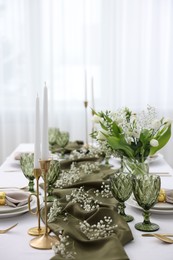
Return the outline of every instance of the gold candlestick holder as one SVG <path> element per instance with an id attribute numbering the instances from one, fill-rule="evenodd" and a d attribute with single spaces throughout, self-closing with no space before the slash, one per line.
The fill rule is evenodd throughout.
<path id="1" fill-rule="evenodd" d="M 93 133 L 95 129 L 95 124 L 93 120 L 92 122 L 92 133 Z M 93 109 L 91 113 L 92 117 L 94 116 L 94 112 Z M 93 138 L 91 138 L 92 145 L 93 147 Z"/>
<path id="2" fill-rule="evenodd" d="M 88 148 L 88 114 L 87 113 L 88 101 L 86 101 L 88 100 L 84 101 L 85 113 L 85 147 Z"/>
<path id="3" fill-rule="evenodd" d="M 43 235 L 35 238 L 30 241 L 30 246 L 35 248 L 38 249 L 51 249 L 53 244 L 54 244 L 59 241 L 57 237 L 49 235 L 48 229 L 47 212 L 47 173 L 50 165 L 50 161 L 52 160 L 40 160 L 40 164 L 42 173 L 43 173 L 44 187 L 44 195 L 45 201 L 44 199 L 45 205 L 45 210 L 44 208 L 45 218 L 45 231 Z"/>
<path id="4" fill-rule="evenodd" d="M 39 179 L 41 175 L 41 169 L 38 168 L 37 170 L 36 167 L 33 171 L 36 181 L 36 194 L 30 194 L 29 198 L 28 199 L 28 205 L 30 213 L 34 215 L 38 215 L 38 226 L 36 227 L 31 228 L 28 230 L 28 234 L 31 235 L 36 236 L 43 235 L 45 232 L 45 227 L 41 227 L 40 222 L 40 207 L 39 190 Z M 31 198 L 32 196 L 36 196 L 37 202 L 37 206 L 36 211 L 33 211 L 31 208 Z"/>

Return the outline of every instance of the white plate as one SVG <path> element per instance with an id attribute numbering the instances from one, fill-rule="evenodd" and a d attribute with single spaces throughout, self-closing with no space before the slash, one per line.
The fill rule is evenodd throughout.
<path id="1" fill-rule="evenodd" d="M 162 157 L 163 159 L 163 155 L 159 153 L 155 154 L 151 156 L 148 157 L 147 160 L 149 163 L 157 161 L 161 159 Z"/>
<path id="2" fill-rule="evenodd" d="M 173 214 L 173 205 L 168 203 L 157 203 L 154 207 L 150 209 L 150 212 L 158 214 Z M 129 200 L 126 201 L 127 204 L 133 207 L 138 209 L 143 210 L 131 196 L 129 199 Z M 165 204 L 164 206 L 162 205 Z"/>
<path id="3" fill-rule="evenodd" d="M 173 204 L 165 202 L 160 202 L 156 204 L 155 204 L 153 208 L 153 209 L 160 210 L 173 210 Z"/>
<path id="4" fill-rule="evenodd" d="M 3 218 L 7 218 L 14 217 L 18 215 L 20 215 L 29 211 L 28 205 L 25 206 L 27 206 L 26 208 L 18 209 L 16 211 L 12 211 L 3 213 L 0 213 L 0 219 Z M 31 209 L 32 211 L 36 209 L 37 207 L 37 200 L 36 196 L 33 196 L 32 202 L 31 205 Z M 44 198 L 40 197 L 40 207 L 43 202 L 43 199 Z"/>

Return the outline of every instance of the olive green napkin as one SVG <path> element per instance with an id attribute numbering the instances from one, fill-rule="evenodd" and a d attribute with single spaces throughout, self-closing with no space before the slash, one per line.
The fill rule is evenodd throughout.
<path id="1" fill-rule="evenodd" d="M 69 236 L 71 243 L 68 248 L 68 252 L 71 250 L 74 255 L 74 259 L 79 260 L 83 259 L 84 260 L 89 260 L 87 259 L 93 260 L 97 259 L 102 260 L 120 260 L 129 259 L 123 247 L 126 244 L 132 240 L 133 238 L 132 234 L 127 224 L 116 211 L 108 208 L 100 207 L 99 209 L 91 213 L 86 213 L 86 219 L 89 224 L 93 224 L 102 219 L 106 216 L 110 216 L 113 220 L 113 221 L 117 226 L 116 232 L 109 237 L 90 240 L 86 237 L 86 235 L 82 233 L 79 227 L 80 218 L 83 219 L 83 216 L 74 217 L 73 215 L 69 215 L 68 223 L 64 221 L 60 215 L 54 223 L 49 223 L 50 228 L 58 237 L 59 229 L 63 229 L 63 236 Z M 62 260 L 67 259 L 61 255 L 57 254 L 50 260 Z M 44 219 L 44 211 L 42 211 L 43 217 Z M 75 212 L 73 209 L 73 213 Z"/>
<path id="2" fill-rule="evenodd" d="M 64 149 L 63 149 L 57 145 L 58 144 L 52 145 L 50 145 L 50 148 L 51 152 L 55 153 L 56 152 L 61 152 L 63 150 L 65 154 L 66 153 L 69 153 L 74 150 L 79 149 L 83 146 L 84 142 L 83 144 L 83 141 L 77 140 L 73 142 L 71 141 L 66 145 Z"/>
<path id="3" fill-rule="evenodd" d="M 58 236 L 60 231 L 62 231 L 62 237 L 67 238 L 68 236 L 67 247 L 64 254 L 57 253 L 51 260 L 61 260 L 68 259 L 66 254 L 72 254 L 74 258 L 72 259 L 81 260 L 93 260 L 97 259 L 102 260 L 120 260 L 129 259 L 123 247 L 124 245 L 133 240 L 133 236 L 129 227 L 122 217 L 118 214 L 116 209 L 117 203 L 113 196 L 104 196 L 103 192 L 103 185 L 109 184 L 109 176 L 116 173 L 117 170 L 108 168 L 102 165 L 99 172 L 94 173 L 87 175 L 83 174 L 81 179 L 72 185 L 61 188 L 54 189 L 53 193 L 58 202 L 58 206 L 62 209 L 51 222 L 48 221 L 49 228 Z M 113 219 L 110 226 L 115 229 L 110 236 L 98 238 L 96 235 L 93 240 L 90 240 L 85 233 L 81 231 L 80 226 L 85 220 L 90 225 L 97 224 L 106 217 Z M 78 191 L 82 187 L 82 192 L 92 197 L 91 204 L 95 201 L 97 201 L 97 206 L 91 210 L 85 210 L 81 205 L 82 203 L 77 201 L 73 201 L 71 196 L 74 191 Z M 44 208 L 41 213 L 44 222 Z M 66 168 L 70 167 L 70 163 L 67 162 Z M 50 212 L 53 207 L 50 205 Z M 69 195 L 69 200 L 66 199 Z"/>

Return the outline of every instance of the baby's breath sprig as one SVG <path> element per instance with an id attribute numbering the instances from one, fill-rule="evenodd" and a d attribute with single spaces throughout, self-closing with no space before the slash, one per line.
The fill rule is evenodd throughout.
<path id="1" fill-rule="evenodd" d="M 84 187 L 80 187 L 79 189 L 74 189 L 71 193 L 70 195 L 66 195 L 66 200 L 67 202 L 70 201 L 73 203 L 78 203 L 82 209 L 83 209 L 88 212 L 96 209 L 99 208 L 98 200 L 96 200 L 89 195 L 84 189 Z"/>
<path id="2" fill-rule="evenodd" d="M 98 189 L 94 191 L 94 194 L 97 196 L 101 195 L 102 198 L 113 198 L 112 191 L 111 193 L 110 185 L 105 183 L 106 182 L 102 182 L 101 189 L 102 190 L 98 190 Z"/>
<path id="3" fill-rule="evenodd" d="M 88 174 L 88 175 L 93 173 L 95 172 L 99 172 L 100 170 L 99 164 L 98 162 L 94 162 L 90 163 L 91 162 L 87 162 L 85 163 L 80 165 L 79 168 L 81 170 L 85 173 L 83 174 Z"/>
<path id="4" fill-rule="evenodd" d="M 62 216 L 64 221 L 67 221 L 67 214 L 66 212 L 62 212 L 62 208 L 63 209 L 58 199 L 55 199 L 53 202 L 53 203 L 48 214 L 48 222 L 52 222 L 56 220 L 56 218 L 60 215 Z"/>
<path id="5" fill-rule="evenodd" d="M 65 259 L 75 259 L 77 253 L 76 252 L 74 246 L 74 242 L 71 241 L 68 235 L 65 236 L 59 235 L 59 238 L 60 242 L 56 243 L 53 245 L 52 244 L 52 248 L 55 254 L 58 255 L 59 255 Z"/>
<path id="6" fill-rule="evenodd" d="M 99 148 L 99 147 L 88 146 L 90 147 L 88 149 L 84 148 L 82 148 L 79 150 L 73 150 L 70 155 L 69 158 L 70 159 L 74 160 L 75 159 L 87 158 L 91 158 L 94 157 L 99 158 L 101 154 L 101 152 Z"/>
<path id="7" fill-rule="evenodd" d="M 59 176 L 59 179 L 56 181 L 55 186 L 55 187 L 59 188 L 63 188 L 63 187 L 71 185 L 76 182 L 80 180 L 81 176 L 81 173 L 79 169 L 74 162 L 71 165 L 69 170 L 62 170 L 62 171 Z"/>
<path id="8" fill-rule="evenodd" d="M 104 216 L 104 218 L 95 224 L 91 225 L 85 220 L 84 221 L 79 223 L 80 229 L 87 237 L 89 240 L 93 240 L 101 238 L 105 238 L 110 236 L 114 233 L 115 233 L 118 226 L 119 225 L 112 225 L 113 220 L 112 219 L 110 216 Z"/>

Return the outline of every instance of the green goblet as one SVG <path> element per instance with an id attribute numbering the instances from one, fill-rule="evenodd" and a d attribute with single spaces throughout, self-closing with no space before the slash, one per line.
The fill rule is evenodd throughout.
<path id="1" fill-rule="evenodd" d="M 134 175 L 133 184 L 133 190 L 134 196 L 139 206 L 142 207 L 143 211 L 143 215 L 144 219 L 143 222 L 137 223 L 135 226 L 135 228 L 141 231 L 155 231 L 159 229 L 159 225 L 150 222 L 150 213 L 149 211 L 154 205 L 157 201 L 160 189 L 161 184 L 160 177 L 158 176 L 153 175 L 149 174 L 140 174 L 135 176 Z"/>
<path id="2" fill-rule="evenodd" d="M 52 193 L 55 186 L 56 185 L 54 185 L 57 180 L 60 173 L 60 164 L 58 160 L 51 160 L 49 170 L 48 168 L 47 177 L 47 200 L 48 202 L 52 202 L 55 198 Z"/>
<path id="3" fill-rule="evenodd" d="M 65 150 L 66 145 L 69 143 L 69 133 L 67 132 L 61 132 L 57 135 L 56 140 L 57 144 L 61 149 L 61 158 L 64 158 Z"/>
<path id="4" fill-rule="evenodd" d="M 52 128 L 54 127 L 50 128 L 49 127 L 48 134 L 49 147 L 52 152 L 55 152 L 57 148 L 57 144 L 56 139 L 57 141 L 57 137 L 60 133 L 60 132 L 59 128 Z"/>
<path id="5" fill-rule="evenodd" d="M 110 181 L 110 185 L 112 193 L 115 198 L 118 202 L 118 213 L 123 217 L 126 222 L 129 222 L 133 220 L 134 218 L 130 215 L 126 215 L 125 210 L 125 201 L 129 198 L 132 193 L 132 176 L 130 173 L 120 172 L 111 177 Z"/>
<path id="6" fill-rule="evenodd" d="M 21 169 L 26 178 L 29 180 L 28 189 L 31 192 L 35 192 L 34 187 L 34 181 L 35 177 L 33 172 L 34 166 L 34 154 L 32 153 L 22 153 L 20 159 L 20 163 Z"/>

